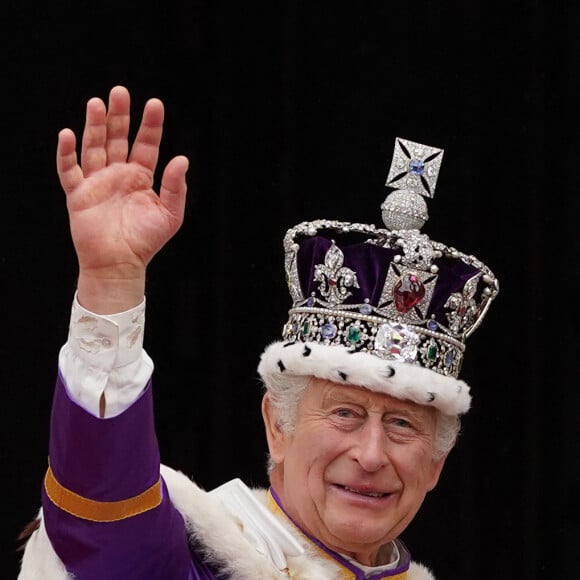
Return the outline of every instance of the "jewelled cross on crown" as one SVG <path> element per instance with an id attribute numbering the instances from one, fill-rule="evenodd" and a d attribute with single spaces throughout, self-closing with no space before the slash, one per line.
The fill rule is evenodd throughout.
<path id="1" fill-rule="evenodd" d="M 420 229 L 428 219 L 427 205 L 422 197 L 433 198 L 443 155 L 443 149 L 436 148 L 396 137 L 392 161 L 385 185 L 396 190 L 390 194 L 382 205 L 384 223 L 390 230 L 399 230 Z"/>
<path id="2" fill-rule="evenodd" d="M 390 169 L 385 185 L 397 189 L 403 189 L 430 198 L 434 196 L 435 188 L 443 156 L 443 150 L 396 137 L 394 152 Z"/>

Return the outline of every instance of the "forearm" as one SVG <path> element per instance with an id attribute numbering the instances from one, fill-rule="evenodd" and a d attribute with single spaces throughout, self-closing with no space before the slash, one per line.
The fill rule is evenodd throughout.
<path id="1" fill-rule="evenodd" d="M 71 400 L 60 377 L 55 392 L 51 424 L 50 465 L 43 488 L 43 510 L 47 533 L 56 552 L 70 573 L 88 580 L 107 578 L 148 578 L 152 580 L 187 578 L 191 563 L 183 520 L 170 502 L 159 472 L 159 452 L 155 435 L 151 389 L 147 388 L 135 403 L 121 415 L 110 419 L 100 419 L 88 413 Z"/>
<path id="2" fill-rule="evenodd" d="M 75 299 L 72 310 L 69 337 L 60 354 L 59 363 L 60 371 L 56 386 L 51 418 L 50 465 L 43 488 L 43 509 L 47 532 L 57 553 L 69 571 L 88 579 L 107 577 L 132 577 L 163 578 L 168 577 L 185 578 L 191 564 L 183 521 L 170 502 L 159 473 L 160 458 L 155 432 L 150 380 L 153 364 L 141 346 L 144 324 L 145 302 L 125 312 L 104 316 L 85 310 Z M 99 414 L 99 401 L 103 397 L 106 405 Z"/>

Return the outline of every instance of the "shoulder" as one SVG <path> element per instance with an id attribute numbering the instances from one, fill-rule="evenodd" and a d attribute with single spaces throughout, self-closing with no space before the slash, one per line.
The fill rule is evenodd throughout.
<path id="1" fill-rule="evenodd" d="M 215 490 L 209 492 L 201 488 L 184 474 L 162 465 L 161 474 L 167 486 L 169 496 L 173 505 L 183 517 L 192 547 L 199 552 L 205 562 L 218 570 L 227 577 L 235 577 L 241 580 L 253 580 L 258 577 L 270 580 L 277 580 L 286 577 L 268 556 L 268 550 L 258 550 L 256 543 L 267 540 L 249 532 L 253 513 L 249 512 L 249 521 L 245 519 L 245 510 L 238 512 L 232 511 Z"/>

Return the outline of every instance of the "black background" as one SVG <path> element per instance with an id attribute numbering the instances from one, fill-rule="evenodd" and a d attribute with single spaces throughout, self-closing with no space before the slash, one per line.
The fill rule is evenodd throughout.
<path id="1" fill-rule="evenodd" d="M 282 238 L 287 228 L 305 219 L 328 218 L 380 224 L 380 205 L 396 136 L 446 149 L 425 233 L 485 261 L 500 279 L 500 293 L 481 328 L 469 339 L 463 377 L 472 387 L 475 402 L 437 487 L 403 537 L 416 559 L 430 565 L 440 580 L 580 578 L 577 548 L 580 538 L 578 452 L 578 283 L 576 85 L 578 23 L 564 4 L 534 1 L 286 3 L 152 2 L 145 4 L 74 2 L 5 4 L 2 10 L 2 214 L 0 256 L 2 294 L 1 387 L 2 542 L 5 577 L 17 576 L 16 534 L 38 509 L 41 480 L 46 466 L 48 417 L 58 351 L 65 338 L 77 271 L 64 204 L 54 165 L 56 134 L 64 125 L 81 131 L 86 101 L 93 96 L 106 97 L 111 86 L 122 83 L 131 90 L 135 126 L 146 98 L 158 96 L 166 103 L 166 122 L 160 165 L 179 152 L 191 158 L 186 224 L 149 267 L 146 349 L 154 356 L 158 434 L 164 462 L 185 471 L 208 489 L 237 475 L 250 484 L 264 484 L 265 446 L 259 412 L 258 358 L 266 343 L 279 337 L 289 303 L 283 272 Z"/>

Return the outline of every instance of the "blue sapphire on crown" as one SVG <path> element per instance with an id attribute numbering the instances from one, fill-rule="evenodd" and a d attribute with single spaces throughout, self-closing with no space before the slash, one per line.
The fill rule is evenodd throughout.
<path id="1" fill-rule="evenodd" d="M 409 163 L 409 172 L 414 174 L 417 175 L 423 175 L 425 164 L 424 162 L 418 159 L 412 159 Z"/>

